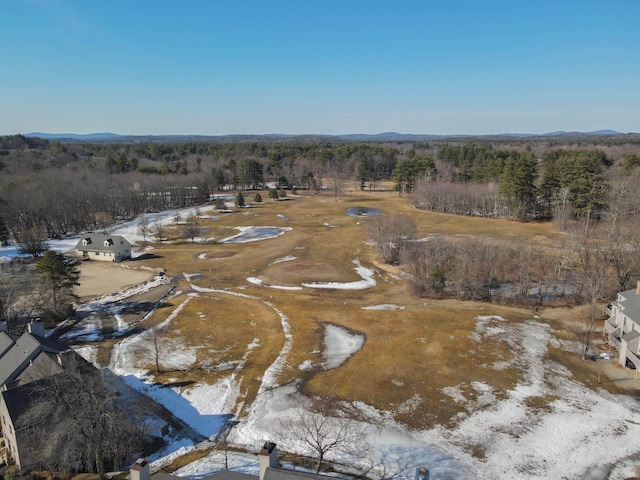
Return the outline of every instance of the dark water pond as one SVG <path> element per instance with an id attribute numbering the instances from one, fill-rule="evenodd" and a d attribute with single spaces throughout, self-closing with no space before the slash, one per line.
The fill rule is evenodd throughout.
<path id="1" fill-rule="evenodd" d="M 381 210 L 371 207 L 351 207 L 346 211 L 346 215 L 354 217 L 378 216 L 382 214 Z"/>

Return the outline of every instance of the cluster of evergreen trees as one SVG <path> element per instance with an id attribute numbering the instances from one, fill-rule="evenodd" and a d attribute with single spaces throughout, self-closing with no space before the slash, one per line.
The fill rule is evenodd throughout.
<path id="1" fill-rule="evenodd" d="M 513 218 L 522 220 L 548 217 L 564 218 L 571 213 L 576 216 L 590 217 L 603 211 L 607 205 L 607 180 L 605 174 L 606 169 L 614 163 L 601 149 L 557 149 L 546 151 L 539 160 L 529 148 L 522 151 L 493 149 L 488 145 L 481 146 L 473 145 L 452 146 L 444 145 L 438 151 L 437 157 L 443 174 L 433 175 L 433 167 L 428 166 L 423 174 L 435 183 L 417 181 L 413 201 L 416 206 L 451 213 Z M 470 186 L 465 188 L 445 186 L 457 183 Z M 481 189 L 471 184 L 482 185 Z"/>

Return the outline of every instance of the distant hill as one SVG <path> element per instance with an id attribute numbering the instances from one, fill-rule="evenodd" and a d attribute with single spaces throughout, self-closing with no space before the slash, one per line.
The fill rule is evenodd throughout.
<path id="1" fill-rule="evenodd" d="M 343 139 L 355 141 L 424 141 L 455 137 L 459 137 L 462 135 L 444 135 L 422 134 L 405 134 L 394 132 L 383 132 L 385 133 L 373 134 L 353 134 L 339 135 L 338 137 Z"/>
<path id="2" fill-rule="evenodd" d="M 461 134 L 445 135 L 421 134 L 406 134 L 395 132 L 385 132 L 377 134 L 356 134 L 334 135 L 312 134 L 243 134 L 217 135 L 121 135 L 107 132 L 84 134 L 62 133 L 58 134 L 50 133 L 34 132 L 23 135 L 27 137 L 37 138 L 67 142 L 125 143 L 152 143 L 201 142 L 224 142 L 228 143 L 249 142 L 285 142 L 289 141 L 304 142 L 340 141 L 349 142 L 395 142 L 430 141 L 464 139 L 479 139 L 565 137 L 620 135 L 626 135 L 613 130 L 600 130 L 589 132 L 576 132 L 556 131 L 543 134 L 517 133 L 506 133 L 490 135 L 465 135 Z"/>
<path id="3" fill-rule="evenodd" d="M 104 133 L 77 134 L 69 133 L 63 133 L 57 134 L 37 132 L 28 133 L 23 135 L 26 137 L 34 137 L 52 140 L 60 140 L 65 139 L 86 141 L 90 141 L 114 139 L 120 138 L 121 135 L 106 132 Z"/>
<path id="4" fill-rule="evenodd" d="M 560 131 L 550 132 L 541 136 L 573 136 L 596 135 L 618 135 L 622 133 L 612 130 L 596 130 L 598 131 L 585 132 L 581 132 L 571 131 L 573 132 Z"/>

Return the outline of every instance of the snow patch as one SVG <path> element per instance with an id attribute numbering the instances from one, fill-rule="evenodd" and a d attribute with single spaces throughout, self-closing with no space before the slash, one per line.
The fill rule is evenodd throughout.
<path id="1" fill-rule="evenodd" d="M 220 240 L 219 243 L 245 243 L 274 238 L 292 230 L 292 227 L 257 226 L 249 226 L 247 227 L 234 227 L 235 229 L 240 230 L 240 233 Z"/>
<path id="2" fill-rule="evenodd" d="M 356 266 L 355 271 L 361 276 L 362 280 L 358 281 L 342 283 L 340 282 L 323 282 L 303 283 L 302 286 L 309 288 L 331 289 L 352 290 L 358 290 L 370 288 L 376 286 L 377 282 L 373 277 L 375 273 L 373 269 L 369 269 L 362 266 L 358 260 L 354 260 L 353 262 Z"/>
<path id="3" fill-rule="evenodd" d="M 272 261 L 269 265 L 272 265 L 284 262 L 292 261 L 297 259 L 298 258 L 292 255 L 286 255 L 288 256 L 281 257 L 277 259 Z"/>
<path id="4" fill-rule="evenodd" d="M 324 360 L 323 367 L 326 370 L 336 368 L 345 362 L 348 358 L 361 349 L 364 344 L 364 335 L 349 332 L 347 329 L 333 325 L 326 325 L 325 330 L 324 342 L 325 348 L 323 355 Z"/>
<path id="5" fill-rule="evenodd" d="M 393 304 L 380 304 L 378 305 L 374 305 L 362 307 L 363 310 L 402 310 L 406 307 Z"/>

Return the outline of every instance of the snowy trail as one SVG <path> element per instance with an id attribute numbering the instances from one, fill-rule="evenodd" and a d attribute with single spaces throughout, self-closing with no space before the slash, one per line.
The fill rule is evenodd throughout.
<path id="1" fill-rule="evenodd" d="M 195 291 L 205 293 L 215 293 L 231 295 L 254 300 L 260 301 L 271 308 L 280 318 L 283 332 L 285 336 L 285 341 L 283 347 L 275 361 L 266 369 L 262 377 L 262 381 L 259 389 L 259 393 L 263 392 L 268 389 L 278 386 L 276 380 L 278 374 L 286 364 L 286 358 L 293 345 L 293 337 L 290 330 L 290 325 L 288 322 L 288 317 L 270 302 L 263 300 L 258 297 L 242 293 L 225 290 L 202 287 L 190 284 L 191 288 Z"/>

